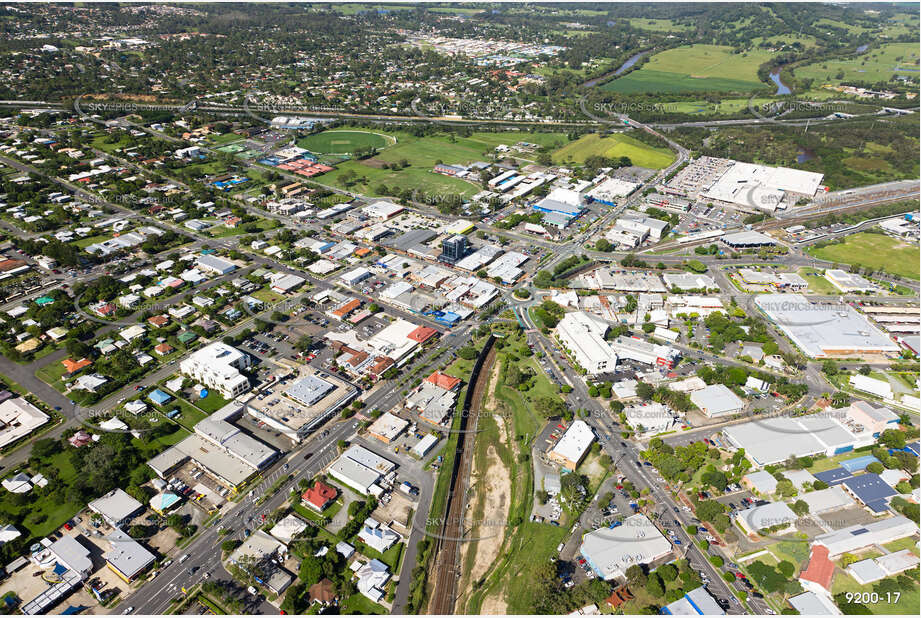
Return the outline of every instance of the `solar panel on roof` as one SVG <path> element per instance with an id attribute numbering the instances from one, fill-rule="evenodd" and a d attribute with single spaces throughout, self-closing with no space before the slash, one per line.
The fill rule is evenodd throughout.
<path id="1" fill-rule="evenodd" d="M 851 531 L 851 534 L 854 536 L 861 534 L 863 534 L 868 532 L 870 531 L 866 528 L 862 528 L 855 530 Z"/>

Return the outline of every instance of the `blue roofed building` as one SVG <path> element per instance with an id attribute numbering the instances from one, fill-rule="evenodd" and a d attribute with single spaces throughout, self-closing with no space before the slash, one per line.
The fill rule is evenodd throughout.
<path id="1" fill-rule="evenodd" d="M 819 480 L 830 486 L 838 484 L 851 477 L 851 473 L 841 467 L 840 467 L 829 470 L 815 473 L 814 476 Z"/>
<path id="2" fill-rule="evenodd" d="M 162 405 L 170 401 L 172 398 L 170 395 L 159 389 L 155 389 L 155 390 L 151 392 L 148 398 L 152 402 L 158 405 Z"/>
<path id="3" fill-rule="evenodd" d="M 890 498 L 898 494 L 891 486 L 884 482 L 878 474 L 866 473 L 856 476 L 852 476 L 841 483 L 842 487 L 857 500 L 862 503 L 874 513 L 882 513 L 888 510 Z"/>

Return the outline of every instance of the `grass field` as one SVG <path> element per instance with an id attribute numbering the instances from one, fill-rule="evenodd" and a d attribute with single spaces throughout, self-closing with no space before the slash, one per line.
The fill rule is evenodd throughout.
<path id="1" fill-rule="evenodd" d="M 863 603 L 873 615 L 913 615 L 917 610 L 921 596 L 917 587 L 911 590 L 902 590 L 897 602 L 887 602 L 886 594 L 880 595 L 879 603 Z M 849 592 L 855 593 L 860 592 L 873 592 L 874 584 L 861 585 L 849 574 L 839 569 L 836 572 L 831 591 L 833 595 Z M 894 596 L 891 601 L 896 601 Z"/>
<path id="2" fill-rule="evenodd" d="M 457 178 L 437 174 L 431 171 L 437 160 L 450 164 L 467 164 L 488 158 L 499 144 L 512 145 L 520 141 L 551 147 L 564 144 L 568 141 L 565 133 L 495 132 L 474 132 L 468 137 L 453 137 L 445 134 L 417 137 L 405 132 L 386 132 L 389 136 L 396 139 L 396 143 L 383 149 L 373 158 L 361 161 L 352 160 L 339 164 L 335 170 L 321 176 L 322 183 L 375 196 L 392 194 L 394 188 L 416 190 L 429 195 L 455 194 L 469 196 L 481 191 L 479 185 Z M 383 169 L 382 163 L 397 164 L 404 161 L 409 165 L 400 169 Z M 379 191 L 381 184 L 388 188 L 387 194 Z"/>
<path id="3" fill-rule="evenodd" d="M 629 21 L 631 27 L 644 30 L 659 32 L 682 32 L 693 29 L 693 26 L 680 24 L 668 19 L 657 19 L 635 18 L 630 18 Z"/>
<path id="4" fill-rule="evenodd" d="M 834 295 L 839 293 L 839 290 L 824 277 L 824 271 L 820 269 L 802 268 L 798 272 L 808 283 L 808 292 L 819 295 Z"/>
<path id="5" fill-rule="evenodd" d="M 807 253 L 821 259 L 849 265 L 855 264 L 876 269 L 881 269 L 893 274 L 917 280 L 919 279 L 919 251 L 917 247 L 880 234 L 862 232 L 847 237 L 844 243 L 831 245 L 819 249 L 811 248 L 807 249 Z"/>
<path id="6" fill-rule="evenodd" d="M 872 46 L 863 54 L 797 67 L 794 72 L 797 78 L 815 80 L 814 86 L 820 86 L 824 84 L 838 84 L 845 81 L 860 81 L 873 83 L 890 80 L 899 75 L 919 77 L 919 52 L 917 44 L 907 43 L 891 43 L 878 46 Z"/>
<path id="7" fill-rule="evenodd" d="M 623 77 L 603 84 L 601 89 L 624 94 L 647 92 L 672 93 L 702 91 L 738 91 L 745 92 L 768 87 L 759 80 L 757 74 L 758 67 L 771 58 L 772 52 L 756 50 L 735 54 L 726 46 L 696 44 L 667 50 L 652 56 L 647 64 Z"/>
<path id="8" fill-rule="evenodd" d="M 588 134 L 556 151 L 552 155 L 554 162 L 561 163 L 568 162 L 583 163 L 588 156 L 599 155 L 614 158 L 622 156 L 628 156 L 633 164 L 637 166 L 655 169 L 664 168 L 671 164 L 674 158 L 670 150 L 653 148 L 625 134 L 619 134 L 603 137 L 597 134 Z"/>
<path id="9" fill-rule="evenodd" d="M 775 100 L 767 97 L 757 97 L 750 100 L 746 98 L 735 98 L 722 100 L 718 103 L 712 103 L 703 100 L 670 102 L 662 104 L 664 111 L 685 114 L 704 114 L 708 115 L 721 114 L 733 114 L 748 109 L 750 104 L 757 108 Z"/>
<path id="10" fill-rule="evenodd" d="M 341 130 L 335 129 L 311 135 L 298 140 L 298 146 L 319 154 L 350 154 L 360 149 L 374 148 L 382 149 L 395 142 L 394 138 L 382 134 L 354 129 L 350 130 Z"/>

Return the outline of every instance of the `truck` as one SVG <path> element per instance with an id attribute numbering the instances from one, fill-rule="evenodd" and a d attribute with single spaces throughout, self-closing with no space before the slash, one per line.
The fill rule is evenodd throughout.
<path id="1" fill-rule="evenodd" d="M 399 487 L 400 491 L 408 495 L 413 496 L 418 495 L 419 492 L 417 488 L 407 481 L 403 481 Z"/>

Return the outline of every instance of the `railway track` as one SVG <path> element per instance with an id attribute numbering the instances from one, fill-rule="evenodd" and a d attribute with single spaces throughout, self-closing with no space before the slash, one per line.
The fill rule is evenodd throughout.
<path id="1" fill-rule="evenodd" d="M 481 352 L 481 361 L 471 380 L 465 402 L 453 469 L 437 551 L 435 555 L 435 585 L 430 609 L 433 615 L 453 615 L 457 594 L 457 584 L 460 578 L 459 565 L 459 549 L 465 541 L 465 515 L 467 508 L 467 493 L 469 477 L 472 470 L 477 421 L 496 356 L 492 337 Z"/>
<path id="2" fill-rule="evenodd" d="M 775 219 L 756 228 L 761 230 L 782 227 L 786 227 L 828 215 L 844 214 L 892 202 L 917 199 L 918 195 L 917 191 L 889 191 L 872 194 L 857 196 L 849 200 L 845 199 L 835 206 L 827 206 L 823 208 L 813 208 L 801 211 L 797 215 L 780 219 Z M 849 201 L 854 202 L 853 204 L 848 204 Z"/>

